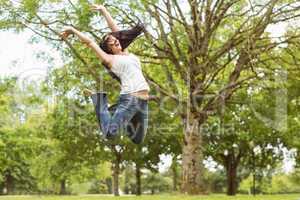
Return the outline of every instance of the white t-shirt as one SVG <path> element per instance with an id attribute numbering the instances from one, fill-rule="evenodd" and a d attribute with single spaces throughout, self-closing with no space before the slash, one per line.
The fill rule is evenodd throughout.
<path id="1" fill-rule="evenodd" d="M 111 71 L 113 72 L 120 78 L 121 82 L 121 90 L 120 94 L 127 94 L 135 92 L 142 90 L 150 90 L 150 88 L 143 75 L 140 61 L 138 57 L 131 53 L 128 54 L 130 55 L 114 55 L 114 59 L 112 65 Z"/>

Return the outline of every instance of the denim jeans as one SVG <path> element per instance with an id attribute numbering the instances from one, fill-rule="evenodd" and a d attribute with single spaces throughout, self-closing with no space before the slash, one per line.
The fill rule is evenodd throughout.
<path id="1" fill-rule="evenodd" d="M 108 109 L 107 94 L 108 93 L 102 92 L 91 95 L 95 109 L 98 122 L 102 133 L 104 137 L 108 139 L 112 139 L 122 133 L 122 131 L 126 131 L 128 136 L 134 143 L 138 144 L 142 143 L 146 135 L 148 124 L 148 101 L 129 94 L 121 94 L 117 103 Z"/>

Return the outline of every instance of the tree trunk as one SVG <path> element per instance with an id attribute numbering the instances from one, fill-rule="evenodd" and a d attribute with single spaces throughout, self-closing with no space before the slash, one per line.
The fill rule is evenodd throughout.
<path id="1" fill-rule="evenodd" d="M 119 178 L 120 168 L 120 164 L 118 160 L 117 159 L 113 165 L 113 191 L 115 196 L 120 196 L 119 191 Z"/>
<path id="2" fill-rule="evenodd" d="M 233 157 L 229 155 L 228 158 L 226 165 L 227 181 L 227 195 L 233 196 L 236 195 L 237 189 L 237 165 L 238 165 L 235 161 Z"/>
<path id="3" fill-rule="evenodd" d="M 183 151 L 182 160 L 182 179 L 181 192 L 192 195 L 196 195 L 205 193 L 204 185 L 202 180 L 203 172 L 203 165 L 202 161 L 203 159 L 201 147 L 202 139 L 200 132 L 199 126 L 198 125 L 199 119 L 193 119 L 191 124 L 188 119 L 185 125 L 185 134 L 183 148 L 182 153 Z"/>
<path id="4" fill-rule="evenodd" d="M 0 195 L 3 195 L 4 194 L 4 190 L 3 192 L 4 188 L 4 183 L 0 183 Z"/>
<path id="5" fill-rule="evenodd" d="M 155 189 L 152 188 L 151 191 L 151 195 L 154 195 L 155 193 Z"/>
<path id="6" fill-rule="evenodd" d="M 137 186 L 136 191 L 136 195 L 139 195 L 137 196 L 141 195 L 141 169 L 139 164 L 137 162 L 136 165 L 136 188 Z"/>
<path id="7" fill-rule="evenodd" d="M 125 175 L 124 179 L 125 178 L 124 193 L 126 194 L 129 194 L 129 178 L 128 169 L 126 169 L 125 172 L 124 177 Z"/>
<path id="8" fill-rule="evenodd" d="M 6 171 L 4 178 L 4 192 L 2 193 L 9 195 L 9 194 L 13 194 L 14 186 L 14 179 L 10 172 L 11 171 Z"/>
<path id="9" fill-rule="evenodd" d="M 67 194 L 66 187 L 66 180 L 64 179 L 60 181 L 60 190 L 59 194 L 62 195 L 66 195 Z"/>
<path id="10" fill-rule="evenodd" d="M 108 192 L 107 190 L 108 194 L 112 194 L 112 182 L 111 178 L 106 178 L 105 182 L 106 182 L 107 188 Z"/>
<path id="11" fill-rule="evenodd" d="M 175 156 L 174 155 L 172 162 L 172 167 L 171 165 L 173 177 L 173 191 L 177 191 L 177 183 L 178 185 L 177 181 L 178 177 L 177 165 L 178 167 L 177 161 Z"/>

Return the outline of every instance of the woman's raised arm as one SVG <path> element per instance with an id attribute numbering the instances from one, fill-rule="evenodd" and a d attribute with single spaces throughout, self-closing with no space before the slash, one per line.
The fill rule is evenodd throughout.
<path id="1" fill-rule="evenodd" d="M 70 27 L 66 27 L 64 31 L 60 33 L 60 36 L 64 39 L 65 39 L 71 34 L 76 34 L 82 42 L 92 49 L 93 49 L 99 59 L 109 67 L 111 67 L 111 64 L 113 59 L 113 55 L 108 54 L 101 49 L 97 44 L 97 43 L 73 27 L 69 26 Z"/>
<path id="2" fill-rule="evenodd" d="M 100 11 L 102 13 L 106 20 L 108 25 L 112 31 L 113 32 L 119 31 L 120 29 L 117 25 L 114 20 L 111 16 L 110 14 L 104 6 L 102 5 L 93 4 L 92 6 L 91 4 L 91 10 L 98 11 Z"/>

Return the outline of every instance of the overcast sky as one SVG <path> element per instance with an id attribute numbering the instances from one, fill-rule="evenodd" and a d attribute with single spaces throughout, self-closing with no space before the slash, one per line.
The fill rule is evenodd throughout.
<path id="1" fill-rule="evenodd" d="M 30 44 L 29 42 L 30 36 L 33 32 L 27 31 L 17 34 L 10 31 L 2 31 L 0 34 L 0 42 L 1 46 L 0 51 L 0 73 L 1 77 L 6 76 L 17 76 L 21 78 L 32 79 L 40 79 L 45 77 L 47 70 L 52 65 L 59 66 L 63 65 L 58 52 L 52 49 L 45 42 L 41 42 L 37 44 Z M 35 56 L 40 53 L 44 52 L 52 57 L 53 57 L 53 61 L 50 65 L 42 59 Z"/>

